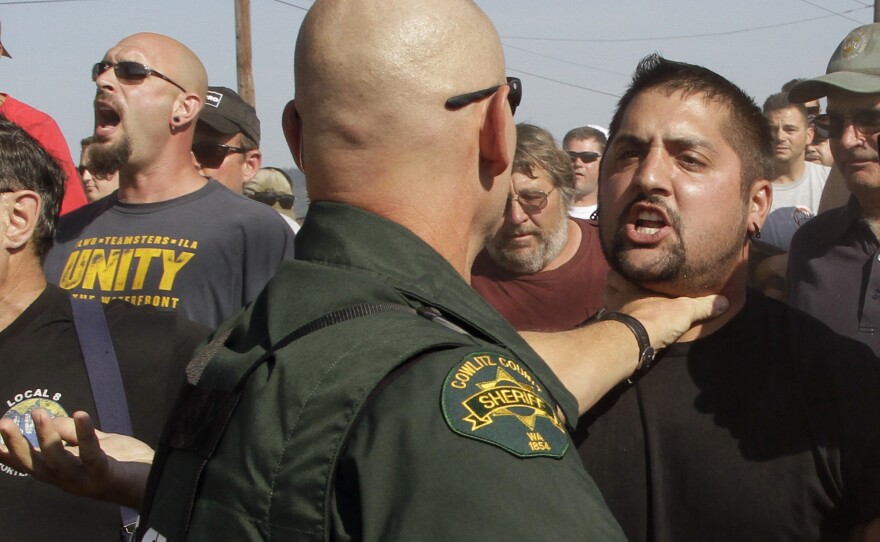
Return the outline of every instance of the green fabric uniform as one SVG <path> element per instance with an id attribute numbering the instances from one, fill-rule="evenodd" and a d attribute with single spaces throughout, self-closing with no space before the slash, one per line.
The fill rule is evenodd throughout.
<path id="1" fill-rule="evenodd" d="M 296 241 L 296 261 L 285 265 L 254 304 L 217 332 L 230 334 L 211 360 L 198 383 L 180 403 L 167 428 L 151 476 L 137 540 L 366 540 L 624 540 L 623 535 L 579 459 L 566 430 L 566 420 L 577 421 L 576 402 L 540 358 L 499 315 L 480 298 L 441 256 L 408 230 L 366 211 L 340 204 L 315 203 Z M 436 308 L 444 317 L 438 320 L 407 313 L 384 312 L 347 320 L 291 338 L 287 335 L 329 313 L 364 303 Z"/>

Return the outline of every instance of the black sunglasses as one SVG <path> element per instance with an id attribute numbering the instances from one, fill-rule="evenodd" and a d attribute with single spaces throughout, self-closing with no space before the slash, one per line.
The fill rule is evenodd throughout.
<path id="1" fill-rule="evenodd" d="M 203 141 L 194 143 L 191 148 L 193 154 L 202 167 L 215 168 L 220 166 L 228 154 L 234 153 L 238 153 L 242 154 L 248 152 L 250 149 Z"/>
<path id="2" fill-rule="evenodd" d="M 103 61 L 95 64 L 92 68 L 92 81 L 96 81 L 99 76 L 112 67 L 115 74 L 118 79 L 129 80 L 143 80 L 152 75 L 164 80 L 174 85 L 184 92 L 188 92 L 183 87 L 166 76 L 146 65 L 131 61 L 122 61 L 115 64 Z"/>
<path id="3" fill-rule="evenodd" d="M 457 110 L 478 101 L 495 93 L 502 85 L 497 85 L 485 89 L 455 96 L 447 99 L 445 104 L 448 109 Z M 522 95 L 522 84 L 519 78 L 511 77 L 507 77 L 507 84 L 510 89 L 507 98 L 510 105 L 512 114 L 514 114 L 521 101 Z"/>
<path id="4" fill-rule="evenodd" d="M 845 130 L 848 119 L 855 129 L 864 136 L 871 136 L 880 132 L 880 110 L 867 109 L 850 112 L 852 113 L 843 114 L 832 112 L 817 116 L 814 120 L 814 126 L 819 130 L 826 132 L 829 138 L 840 138 Z"/>
<path id="5" fill-rule="evenodd" d="M 587 151 L 583 152 L 567 151 L 573 161 L 579 158 L 583 163 L 590 163 L 598 160 L 601 155 L 600 153 L 593 152 Z"/>
<path id="6" fill-rule="evenodd" d="M 280 193 L 272 191 L 256 192 L 245 190 L 244 195 L 261 203 L 271 206 L 273 206 L 277 201 L 283 209 L 290 209 L 294 206 L 295 196 L 292 194 Z"/>

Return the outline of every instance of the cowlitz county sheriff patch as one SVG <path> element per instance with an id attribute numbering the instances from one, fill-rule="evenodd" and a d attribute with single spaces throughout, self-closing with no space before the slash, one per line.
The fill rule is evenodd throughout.
<path id="1" fill-rule="evenodd" d="M 555 404 L 524 364 L 499 354 L 488 352 L 477 352 L 468 355 L 452 368 L 444 383 L 441 396 L 442 409 L 446 422 L 453 431 L 464 436 L 496 445 L 519 457 L 545 456 L 560 458 L 567 452 L 570 440 L 556 413 Z"/>

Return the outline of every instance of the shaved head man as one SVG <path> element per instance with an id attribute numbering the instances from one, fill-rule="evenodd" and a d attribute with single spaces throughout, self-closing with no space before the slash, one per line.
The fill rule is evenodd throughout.
<path id="1" fill-rule="evenodd" d="M 283 267 L 253 304 L 222 328 L 189 369 L 190 384 L 167 428 L 165 445 L 158 451 L 141 516 L 138 540 L 365 540 L 623 540 L 621 532 L 579 461 L 566 429 L 605 384 L 629 377 L 644 348 L 663 346 L 691 326 L 694 319 L 714 315 L 711 297 L 699 300 L 640 299 L 625 305 L 631 320 L 602 322 L 563 337 L 552 346 L 559 359 L 572 360 L 571 351 L 588 349 L 601 362 L 572 379 L 593 392 L 569 392 L 541 357 L 468 286 L 470 264 L 500 223 L 509 189 L 515 142 L 514 114 L 523 90 L 518 80 L 507 78 L 499 36 L 486 16 L 470 1 L 317 0 L 303 22 L 296 48 L 296 98 L 286 106 L 282 125 L 292 153 L 306 175 L 312 205 L 297 239 L 297 260 Z M 100 485 L 118 487 L 115 479 Z"/>
<path id="2" fill-rule="evenodd" d="M 193 161 L 191 150 L 197 118 L 205 100 L 208 79 L 203 65 L 190 49 L 170 37 L 144 32 L 123 39 L 92 67 L 92 78 L 96 85 L 94 142 L 89 148 L 89 169 L 95 176 L 119 171 L 119 191 L 61 219 L 56 245 L 46 259 L 46 278 L 80 298 L 123 299 L 137 305 L 149 305 L 180 311 L 187 318 L 213 327 L 255 297 L 286 257 L 292 257 L 292 236 L 279 217 L 270 210 L 201 176 Z"/>

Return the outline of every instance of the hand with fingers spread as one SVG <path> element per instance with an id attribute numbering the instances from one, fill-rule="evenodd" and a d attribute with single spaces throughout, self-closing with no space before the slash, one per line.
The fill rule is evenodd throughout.
<path id="1" fill-rule="evenodd" d="M 98 431 L 87 412 L 75 412 L 71 418 L 52 418 L 46 410 L 38 409 L 31 413 L 39 445 L 35 449 L 10 419 L 0 419 L 0 431 L 5 445 L 0 445 L 0 462 L 72 494 L 103 500 L 136 509 L 140 507 L 154 452 L 148 445 L 132 437 Z"/>

